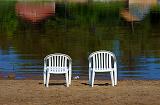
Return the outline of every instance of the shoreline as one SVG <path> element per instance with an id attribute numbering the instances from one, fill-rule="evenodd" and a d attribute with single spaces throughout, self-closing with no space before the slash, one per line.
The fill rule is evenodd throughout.
<path id="1" fill-rule="evenodd" d="M 0 74 L 0 80 L 43 80 L 43 75 L 35 75 L 29 74 L 25 75 L 27 74 L 21 75 L 17 75 L 13 73 L 9 73 L 11 74 L 8 74 L 4 76 L 5 75 L 1 76 Z M 119 80 L 160 80 L 159 78 L 136 78 L 135 76 L 135 78 L 119 76 L 118 79 Z M 88 75 L 76 75 L 72 75 L 72 80 L 88 80 Z M 110 76 L 108 72 L 107 76 L 101 75 L 96 75 L 95 81 L 96 80 L 110 80 Z M 50 79 L 53 80 L 64 80 L 65 78 L 65 76 L 63 75 L 51 75 Z M 77 76 L 80 78 L 76 79 Z"/>
<path id="2" fill-rule="evenodd" d="M 72 80 L 72 84 L 68 89 L 65 85 L 65 80 L 51 80 L 48 88 L 45 87 L 42 80 L 0 80 L 0 105 L 76 105 L 128 105 L 159 105 L 160 101 L 159 99 L 160 95 L 160 80 L 119 80 L 118 82 L 118 86 L 112 87 L 111 85 L 111 81 L 109 80 L 95 80 L 95 84 L 93 88 L 89 87 L 87 83 L 87 80 Z"/>

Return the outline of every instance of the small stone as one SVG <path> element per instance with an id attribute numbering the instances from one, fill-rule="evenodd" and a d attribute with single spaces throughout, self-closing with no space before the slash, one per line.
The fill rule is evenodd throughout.
<path id="1" fill-rule="evenodd" d="M 74 79 L 79 79 L 80 77 L 79 76 L 75 76 Z"/>
<path id="2" fill-rule="evenodd" d="M 8 73 L 8 79 L 15 79 L 15 77 L 16 77 L 14 73 L 10 73 L 9 75 Z"/>

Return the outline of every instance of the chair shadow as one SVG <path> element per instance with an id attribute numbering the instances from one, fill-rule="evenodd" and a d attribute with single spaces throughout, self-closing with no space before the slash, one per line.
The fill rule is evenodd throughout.
<path id="1" fill-rule="evenodd" d="M 104 84 L 95 84 L 93 85 L 104 86 L 110 86 L 112 84 L 106 83 Z M 90 85 L 87 83 L 80 83 L 84 85 Z"/>
<path id="2" fill-rule="evenodd" d="M 61 85 L 65 85 L 67 83 L 49 83 L 50 86 L 55 85 L 59 85 L 57 86 Z"/>
<path id="3" fill-rule="evenodd" d="M 40 85 L 44 83 L 40 82 L 39 82 Z"/>
<path id="4" fill-rule="evenodd" d="M 54 85 L 58 86 L 62 85 L 63 86 L 64 85 L 65 87 L 66 83 L 49 83 L 50 86 L 54 86 Z M 39 84 L 44 84 L 41 82 L 39 82 Z"/>

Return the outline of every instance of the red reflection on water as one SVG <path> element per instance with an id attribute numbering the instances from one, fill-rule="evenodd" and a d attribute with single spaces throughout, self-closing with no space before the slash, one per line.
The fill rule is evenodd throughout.
<path id="1" fill-rule="evenodd" d="M 25 2 L 17 2 L 16 7 L 16 13 L 23 19 L 30 21 L 34 23 L 39 22 L 45 19 L 50 16 L 55 14 L 55 2 L 45 3 L 41 3 Z"/>

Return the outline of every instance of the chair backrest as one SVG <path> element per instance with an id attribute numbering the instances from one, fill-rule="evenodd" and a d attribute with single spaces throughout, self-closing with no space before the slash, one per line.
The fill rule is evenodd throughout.
<path id="1" fill-rule="evenodd" d="M 72 60 L 68 55 L 59 53 L 54 53 L 56 54 L 51 54 L 46 56 L 44 59 L 44 69 L 48 68 L 49 70 L 51 68 L 51 70 L 56 70 L 51 72 L 60 72 L 63 70 L 60 68 L 66 68 L 70 66 L 72 61 Z M 53 68 L 58 68 L 56 69 L 52 69 Z"/>
<path id="2" fill-rule="evenodd" d="M 89 67 L 92 68 L 94 69 L 92 70 L 108 70 L 115 67 L 116 63 L 116 59 L 115 55 L 111 52 L 110 51 L 100 50 L 101 51 L 97 51 L 90 54 L 88 60 L 89 58 Z"/>

